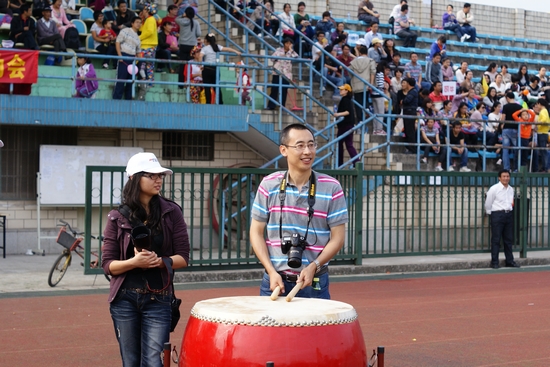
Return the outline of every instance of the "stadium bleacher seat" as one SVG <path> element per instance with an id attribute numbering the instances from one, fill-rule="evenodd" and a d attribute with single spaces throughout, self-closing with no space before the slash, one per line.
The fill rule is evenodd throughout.
<path id="1" fill-rule="evenodd" d="M 94 47 L 94 42 L 93 37 L 91 34 L 86 37 L 86 51 L 89 52 L 94 53 L 98 53 L 98 52 Z"/>
<path id="2" fill-rule="evenodd" d="M 87 35 L 88 33 L 88 31 L 86 23 L 83 21 L 78 19 L 74 19 L 70 21 L 75 25 L 79 33 L 79 35 Z"/>

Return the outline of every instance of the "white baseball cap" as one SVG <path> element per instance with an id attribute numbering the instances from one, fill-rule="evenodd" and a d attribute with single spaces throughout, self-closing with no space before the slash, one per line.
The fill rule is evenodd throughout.
<path id="1" fill-rule="evenodd" d="M 4 146 L 4 142 L 3 144 L 2 140 L 0 140 L 0 148 Z"/>
<path id="2" fill-rule="evenodd" d="M 156 173 L 164 173 L 170 176 L 173 172 L 172 170 L 162 167 L 159 162 L 156 156 L 152 153 L 145 152 L 141 152 L 136 154 L 130 158 L 127 164 L 126 171 L 129 177 L 139 172 Z"/>

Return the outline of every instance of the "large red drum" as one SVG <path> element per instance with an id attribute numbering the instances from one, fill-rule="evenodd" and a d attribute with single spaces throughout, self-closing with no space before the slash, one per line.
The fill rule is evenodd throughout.
<path id="1" fill-rule="evenodd" d="M 350 304 L 329 300 L 295 298 L 290 302 L 286 302 L 284 297 L 279 297 L 275 302 L 268 297 L 251 297 L 231 297 L 212 299 L 199 302 L 192 309 L 181 346 L 180 367 L 265 367 L 268 361 L 274 362 L 274 367 L 363 367 L 367 365 L 366 349 L 355 309 Z"/>

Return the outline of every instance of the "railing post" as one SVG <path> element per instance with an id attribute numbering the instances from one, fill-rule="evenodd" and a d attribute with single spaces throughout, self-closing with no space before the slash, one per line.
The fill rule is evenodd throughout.
<path id="1" fill-rule="evenodd" d="M 363 227 L 363 204 L 363 163 L 356 163 L 355 168 L 356 178 L 354 205 L 355 216 L 354 220 L 355 240 L 355 265 L 362 265 L 362 259 L 363 235 L 362 231 Z"/>
<path id="2" fill-rule="evenodd" d="M 520 166 L 520 185 L 518 194 L 520 195 L 519 198 L 520 208 L 519 213 L 519 228 L 516 229 L 517 236 L 519 236 L 520 254 L 520 258 L 527 258 L 527 250 L 528 230 L 527 225 L 528 221 L 529 211 L 527 196 L 527 174 L 528 170 L 526 166 Z M 519 164 L 519 157 L 518 162 Z"/>

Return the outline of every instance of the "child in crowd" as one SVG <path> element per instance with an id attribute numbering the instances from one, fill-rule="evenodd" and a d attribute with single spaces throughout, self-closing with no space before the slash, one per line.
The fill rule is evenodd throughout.
<path id="1" fill-rule="evenodd" d="M 103 29 L 98 33 L 99 37 L 103 37 L 107 36 L 108 38 L 108 42 L 104 43 L 105 48 L 110 46 L 108 45 L 114 45 L 116 40 L 117 35 L 116 34 L 112 28 L 112 21 L 107 19 L 104 19 L 102 23 L 103 27 Z"/>
<path id="2" fill-rule="evenodd" d="M 246 102 L 250 102 L 251 98 L 249 94 L 249 88 L 251 84 L 249 76 L 246 68 L 236 68 L 237 82 L 237 86 L 242 86 L 242 93 L 240 88 L 236 88 L 237 93 L 241 93 L 239 103 L 242 105 L 246 105 Z M 237 65 L 245 65 L 241 60 Z"/>
<path id="3" fill-rule="evenodd" d="M 533 136 L 532 128 L 532 124 L 535 120 L 536 115 L 534 111 L 524 108 L 515 112 L 514 112 L 512 116 L 514 120 L 521 123 L 520 128 L 520 133 L 521 147 L 532 147 L 532 141 L 533 143 L 532 134 Z M 521 150 L 521 166 L 526 166 L 529 153 L 527 150 Z"/>
<path id="4" fill-rule="evenodd" d="M 85 57 L 79 56 L 77 59 L 77 63 L 79 67 L 77 71 L 76 84 L 75 86 L 76 92 L 74 95 L 75 98 L 94 98 L 96 93 L 98 89 L 98 85 L 97 76 L 93 65 L 89 59 Z"/>

